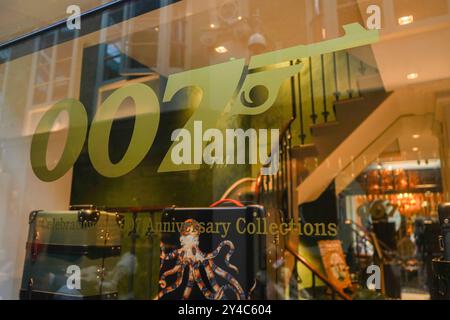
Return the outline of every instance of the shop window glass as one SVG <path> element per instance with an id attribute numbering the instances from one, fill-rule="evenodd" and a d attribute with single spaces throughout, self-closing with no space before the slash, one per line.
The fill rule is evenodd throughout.
<path id="1" fill-rule="evenodd" d="M 435 296 L 432 264 L 440 261 L 438 205 L 449 201 L 449 71 L 448 22 L 450 14 L 446 0 L 426 5 L 420 1 L 279 1 L 151 1 L 138 0 L 105 7 L 81 19 L 81 30 L 69 30 L 64 23 L 0 47 L 0 298 L 25 299 L 184 299 L 406 299 L 414 295 L 426 300 Z M 383 268 L 383 286 L 379 288 L 367 284 L 367 269 L 375 265 Z M 380 30 L 369 27 L 369 5 L 380 6 Z M 412 23 L 401 25 L 398 19 L 413 15 Z"/>

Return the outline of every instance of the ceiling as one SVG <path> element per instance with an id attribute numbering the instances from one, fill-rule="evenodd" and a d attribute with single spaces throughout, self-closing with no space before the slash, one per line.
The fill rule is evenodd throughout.
<path id="1" fill-rule="evenodd" d="M 438 139 L 435 135 L 428 133 L 423 134 L 405 134 L 398 137 L 398 139 L 381 153 L 378 160 L 382 162 L 387 161 L 422 161 L 439 158 L 439 144 Z"/>
<path id="2" fill-rule="evenodd" d="M 355 4 L 349 12 L 348 7 L 339 9 L 339 20 L 332 22 L 334 27 L 328 27 L 328 32 L 322 33 L 322 25 L 331 23 L 324 16 L 325 1 L 320 2 L 319 9 L 315 8 L 311 0 L 283 0 L 283 5 L 278 6 L 275 12 L 272 0 L 218 0 L 214 1 L 202 0 L 184 0 L 169 6 L 142 15 L 128 21 L 105 30 L 107 42 L 116 42 L 122 52 L 144 65 L 148 66 L 164 75 L 185 70 L 189 70 L 228 61 L 235 58 L 244 58 L 248 60 L 252 55 L 273 51 L 298 45 L 318 42 L 343 35 L 343 28 L 335 27 L 341 23 L 362 22 Z M 263 39 L 265 45 L 257 46 L 249 44 L 256 38 Z M 219 47 L 225 47 L 227 52 L 219 53 L 215 50 Z M 124 25 L 127 31 L 124 33 Z"/>
<path id="3" fill-rule="evenodd" d="M 126 40 L 138 44 L 142 49 L 126 52 L 141 63 L 160 70 L 162 74 L 196 68 L 226 61 L 233 58 L 247 58 L 257 53 L 272 51 L 297 45 L 317 42 L 342 36 L 342 25 L 354 22 L 364 24 L 368 17 L 367 6 L 375 4 L 380 6 L 382 13 L 381 41 L 373 46 L 371 51 L 354 50 L 354 54 L 367 63 L 378 67 L 384 86 L 388 90 L 413 83 L 426 82 L 450 77 L 450 40 L 450 18 L 450 0 L 435 0 L 431 1 L 417 0 L 285 0 L 277 2 L 276 11 L 272 0 L 183 0 L 177 3 L 132 19 L 126 23 L 127 33 L 122 32 L 114 34 L 113 30 L 123 30 L 124 23 L 110 28 L 110 40 Z M 48 25 L 67 16 L 66 7 L 74 2 L 70 0 L 2 0 L 0 6 L 0 42 Z M 84 0 L 78 3 L 84 12 L 109 0 Z M 265 45 L 257 48 L 249 44 L 250 38 L 261 35 L 265 40 Z M 411 15 L 415 18 L 412 24 L 404 26 L 398 25 L 398 17 Z M 220 46 L 226 47 L 227 53 L 218 53 L 214 49 Z M 417 73 L 417 79 L 407 80 L 407 74 Z"/>
<path id="4" fill-rule="evenodd" d="M 358 0 L 358 4 L 362 17 L 367 18 L 366 9 L 369 4 L 378 4 L 382 9 L 382 20 L 381 41 L 372 46 L 374 56 L 384 84 L 385 88 L 390 91 L 402 86 L 450 78 L 450 0 L 442 0 L 425 1 L 421 0 Z M 414 21 L 410 24 L 399 25 L 399 17 L 412 16 Z M 416 79 L 411 80 L 406 77 L 411 74 L 416 74 Z"/>
<path id="5" fill-rule="evenodd" d="M 135 29 L 134 34 L 129 33 L 126 38 L 129 43 L 148 44 L 147 50 L 137 50 L 127 53 L 143 64 L 150 66 L 158 65 L 157 70 L 164 74 L 183 70 L 187 70 L 228 61 L 234 58 L 246 58 L 259 53 L 268 52 L 303 44 L 308 44 L 338 37 L 343 34 L 342 26 L 349 23 L 357 22 L 364 25 L 368 16 L 366 12 L 368 5 L 379 4 L 382 12 L 382 22 L 381 39 L 368 50 L 355 49 L 352 53 L 367 63 L 378 68 L 385 88 L 389 91 L 402 86 L 450 78 L 450 0 L 433 0 L 432 2 L 420 0 L 320 0 L 316 1 L 302 0 L 284 0 L 274 9 L 273 0 L 189 0 L 184 0 L 175 4 L 130 20 L 128 25 Z M 255 35 L 264 37 L 265 44 L 256 48 L 248 44 Z M 411 25 L 399 26 L 398 19 L 405 15 L 413 15 L 414 21 Z M 157 55 L 163 55 L 163 59 L 168 60 L 164 68 L 158 61 Z M 225 47 L 227 52 L 219 53 L 214 50 L 220 46 Z M 417 74 L 417 78 L 413 80 L 406 79 L 409 74 Z M 158 45 L 150 43 L 157 37 L 159 33 Z"/>

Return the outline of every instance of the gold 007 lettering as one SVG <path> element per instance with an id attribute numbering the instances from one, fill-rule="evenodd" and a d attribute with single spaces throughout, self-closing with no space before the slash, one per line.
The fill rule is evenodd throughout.
<path id="1" fill-rule="evenodd" d="M 59 179 L 70 170 L 79 156 L 88 138 L 88 155 L 95 170 L 103 176 L 113 178 L 122 176 L 135 169 L 148 153 L 155 139 L 160 119 L 160 103 L 154 90 L 145 84 L 129 84 L 115 91 L 100 105 L 88 132 L 88 119 L 86 109 L 80 101 L 73 99 L 65 99 L 55 104 L 43 115 L 32 138 L 30 155 L 31 165 L 35 174 L 40 180 L 49 182 Z M 239 88 L 245 67 L 245 59 L 238 59 L 219 64 L 170 75 L 164 93 L 163 102 L 171 101 L 175 94 L 184 88 L 194 88 L 201 91 L 201 98 L 196 103 L 195 110 L 184 126 L 189 132 L 193 132 L 195 122 L 201 121 L 205 130 L 213 128 L 225 113 L 229 116 L 240 115 L 256 115 L 267 111 L 274 103 L 283 82 L 298 73 L 302 67 L 301 59 L 308 57 L 375 43 L 379 38 L 379 30 L 367 30 L 357 23 L 344 26 L 345 35 L 339 38 L 306 45 L 301 45 L 253 56 L 248 65 L 248 73 Z M 113 164 L 109 157 L 109 142 L 112 125 L 117 112 L 122 102 L 130 96 L 135 102 L 135 123 L 131 139 L 127 151 L 119 162 Z M 50 169 L 47 165 L 46 157 L 50 133 L 55 121 L 62 112 L 68 112 L 69 124 L 65 148 L 56 166 Z M 170 154 L 176 144 L 174 141 L 158 168 L 158 172 L 165 172 L 200 169 L 198 164 L 173 164 Z M 265 89 L 267 93 L 265 101 L 257 103 L 252 101 L 252 90 L 257 87 Z"/>

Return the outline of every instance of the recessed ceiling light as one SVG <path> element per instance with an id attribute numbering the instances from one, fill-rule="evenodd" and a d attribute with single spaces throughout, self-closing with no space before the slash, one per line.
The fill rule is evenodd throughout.
<path id="1" fill-rule="evenodd" d="M 159 27 L 155 27 L 154 29 L 155 31 L 159 31 Z"/>
<path id="2" fill-rule="evenodd" d="M 210 28 L 213 29 L 216 27 L 215 24 L 211 23 L 213 24 L 210 24 Z"/>
<path id="3" fill-rule="evenodd" d="M 407 16 L 404 16 L 399 18 L 398 21 L 399 25 L 407 25 L 413 23 L 414 19 L 415 18 L 411 15 Z"/>
<path id="4" fill-rule="evenodd" d="M 225 47 L 223 46 L 219 46 L 215 48 L 215 51 L 219 53 L 224 53 L 228 52 L 228 49 Z"/>
<path id="5" fill-rule="evenodd" d="M 418 73 L 410 73 L 407 75 L 407 79 L 410 80 L 414 80 L 418 78 L 419 77 Z"/>
<path id="6" fill-rule="evenodd" d="M 415 134 L 411 136 L 415 139 L 421 138 L 420 137 L 420 135 L 419 134 Z"/>
<path id="7" fill-rule="evenodd" d="M 242 20 L 242 16 L 238 16 L 237 18 L 239 21 Z"/>
<path id="8" fill-rule="evenodd" d="M 419 148 L 417 147 L 415 147 L 411 149 L 413 150 L 411 151 L 415 152 L 419 151 Z"/>

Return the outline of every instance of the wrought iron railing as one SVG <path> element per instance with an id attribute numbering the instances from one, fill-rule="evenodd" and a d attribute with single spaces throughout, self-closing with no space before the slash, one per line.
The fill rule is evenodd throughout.
<path id="1" fill-rule="evenodd" d="M 303 145 L 311 143 L 311 134 L 309 127 L 312 125 L 324 124 L 335 121 L 336 117 L 335 103 L 344 100 L 360 97 L 361 93 L 357 84 L 358 77 L 368 74 L 370 72 L 374 74 L 378 73 L 377 69 L 368 65 L 353 56 L 346 51 L 340 51 L 295 61 L 298 63 L 302 62 L 304 66 L 301 72 L 291 78 L 292 103 L 296 111 L 294 115 L 298 122 L 293 131 L 295 141 L 299 139 L 298 145 Z"/>
<path id="2" fill-rule="evenodd" d="M 292 114 L 286 126 L 280 131 L 279 170 L 275 175 L 261 175 L 257 180 L 256 192 L 257 194 L 256 201 L 265 207 L 267 211 L 276 215 L 273 219 L 280 221 L 293 219 L 295 215 L 296 205 L 294 196 L 296 180 L 294 171 L 292 151 L 293 143 L 294 125 L 297 121 L 299 144 L 302 145 L 307 143 L 310 136 L 309 126 L 321 123 L 327 123 L 335 119 L 335 102 L 345 99 L 351 99 L 359 96 L 360 92 L 354 84 L 355 76 L 352 66 L 356 64 L 355 59 L 347 52 L 335 52 L 330 54 L 320 56 L 319 72 L 314 71 L 313 58 L 309 58 L 302 61 L 295 60 L 295 64 L 301 62 L 305 64 L 304 72 L 290 78 L 290 83 L 292 107 Z M 337 297 L 350 301 L 350 296 L 337 288 L 319 271 L 293 248 L 287 245 L 288 241 L 275 239 L 275 241 L 293 255 L 296 262 L 304 266 L 311 272 L 313 297 L 315 299 L 317 286 L 316 279 L 320 279 L 331 292 L 332 299 Z M 321 97 L 317 98 L 314 77 L 321 76 L 322 90 Z M 325 62 L 326 59 L 331 59 L 331 73 Z M 340 81 L 339 70 L 343 70 L 345 81 Z M 331 81 L 334 85 L 333 91 L 328 90 L 327 85 Z M 363 66 L 363 61 L 357 63 Z M 305 83 L 309 83 L 309 89 Z M 310 93 L 308 97 L 305 92 Z"/>
<path id="3" fill-rule="evenodd" d="M 319 297 L 317 293 L 317 285 L 316 278 L 320 279 L 330 291 L 331 299 L 334 300 L 338 298 L 345 300 L 352 300 L 352 298 L 346 293 L 329 281 L 327 277 L 322 274 L 318 269 L 299 253 L 297 249 L 290 247 L 292 246 L 287 246 L 288 252 L 293 255 L 297 262 L 301 263 L 304 266 L 311 272 L 312 282 L 311 291 L 312 289 L 312 298 L 315 299 Z"/>

